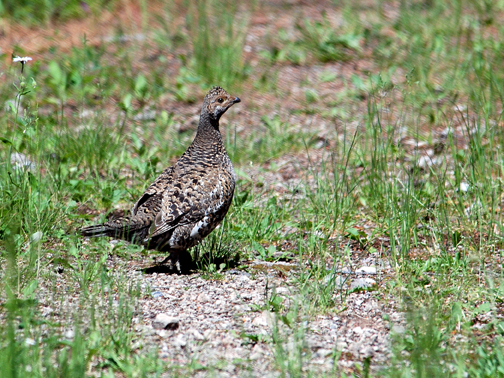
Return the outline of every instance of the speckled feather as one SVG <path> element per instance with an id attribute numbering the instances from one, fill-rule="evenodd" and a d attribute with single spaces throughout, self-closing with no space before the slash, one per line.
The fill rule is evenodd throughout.
<path id="1" fill-rule="evenodd" d="M 234 103 L 241 102 L 239 98 L 231 96 L 220 87 L 213 87 L 205 97 L 202 108 L 197 133 L 195 139 L 175 165 L 167 168 L 161 174 L 146 190 L 132 208 L 131 215 L 110 221 L 100 225 L 85 227 L 79 231 L 85 236 L 113 236 L 144 245 L 152 249 L 170 252 L 172 263 L 178 261 L 178 253 L 196 245 L 213 230 L 223 219 L 227 213 L 233 197 L 235 185 L 235 173 L 231 162 L 225 150 L 219 128 L 219 119 Z"/>

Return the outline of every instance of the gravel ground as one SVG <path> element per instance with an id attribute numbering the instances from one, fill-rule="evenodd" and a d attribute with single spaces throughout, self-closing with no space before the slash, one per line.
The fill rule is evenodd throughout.
<path id="1" fill-rule="evenodd" d="M 338 313 L 312 316 L 302 315 L 288 327 L 280 320 L 281 313 L 269 312 L 265 305 L 266 291 L 271 295 L 272 287 L 283 300 L 284 308 L 295 307 L 297 288 L 292 284 L 296 269 L 284 274 L 285 267 L 294 264 L 281 262 L 275 263 L 251 262 L 249 271 L 233 270 L 223 272 L 218 279 L 206 279 L 199 273 L 188 275 L 151 274 L 143 276 L 147 296 L 141 300 L 142 315 L 134 319 L 135 329 L 145 344 L 158 347 L 159 357 L 171 364 L 184 365 L 195 362 L 205 367 L 214 366 L 224 366 L 217 375 L 232 377 L 242 376 L 245 369 L 252 376 L 276 377 L 281 374 L 275 361 L 281 353 L 272 341 L 275 331 L 283 341 L 283 352 L 292 358 L 297 351 L 302 351 L 304 370 L 329 373 L 334 369 L 352 369 L 355 363 L 371 356 L 372 368 L 376 368 L 389 358 L 390 322 L 383 320 L 386 313 L 393 324 L 391 332 L 403 332 L 403 315 L 387 308 L 374 296 L 372 288 L 385 272 L 386 268 L 363 267 L 360 274 L 349 274 L 349 269 L 342 269 L 335 281 L 350 289 L 344 300 L 344 310 Z M 369 290 L 350 290 L 356 287 L 370 285 Z M 204 376 L 209 372 L 202 370 L 195 376 Z M 340 291 L 336 290 L 334 296 L 340 298 Z M 337 307 L 343 303 L 338 299 Z M 307 312 L 301 308 L 299 313 Z"/>

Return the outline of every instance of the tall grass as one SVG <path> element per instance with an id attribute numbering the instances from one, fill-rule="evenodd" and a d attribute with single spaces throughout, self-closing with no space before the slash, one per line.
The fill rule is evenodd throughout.
<path id="1" fill-rule="evenodd" d="M 70 19 L 81 18 L 85 17 L 90 11 L 98 14 L 106 7 L 112 6 L 114 2 L 99 0 L 92 0 L 85 3 L 74 0 L 67 1 L 55 0 L 35 1 L 25 0 L 17 1 L 5 0 L 0 5 L 0 15 L 9 17 L 17 22 L 23 22 L 29 25 L 34 25 L 40 22 L 45 23 L 52 21 L 65 21 Z"/>
<path id="2" fill-rule="evenodd" d="M 192 44 L 193 60 L 193 67 L 196 73 L 208 84 L 231 88 L 247 77 L 247 66 L 243 56 L 243 50 L 248 22 L 248 15 L 240 11 L 238 3 L 228 0 L 213 0 L 208 2 L 198 1 L 191 1 L 186 23 L 188 28 Z"/>

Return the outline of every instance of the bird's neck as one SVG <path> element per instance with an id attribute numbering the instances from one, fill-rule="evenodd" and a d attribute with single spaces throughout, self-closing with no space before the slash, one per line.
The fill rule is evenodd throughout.
<path id="1" fill-rule="evenodd" d="M 208 113 L 202 112 L 199 122 L 196 136 L 194 141 L 202 142 L 204 141 L 217 140 L 221 141 L 222 139 L 219 129 L 219 121 L 209 117 Z"/>

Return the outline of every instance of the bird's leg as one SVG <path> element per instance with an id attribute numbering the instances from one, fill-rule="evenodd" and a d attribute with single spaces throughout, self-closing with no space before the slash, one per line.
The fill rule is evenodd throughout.
<path id="1" fill-rule="evenodd" d="M 177 272 L 177 273 L 181 274 L 182 271 L 181 270 L 180 260 L 178 254 L 177 255 L 175 265 Z"/>
<path id="2" fill-rule="evenodd" d="M 159 266 L 166 264 L 169 260 L 169 270 L 171 271 L 175 270 L 173 268 L 173 256 L 171 252 L 164 260 L 159 263 L 156 264 Z"/>
<path id="3" fill-rule="evenodd" d="M 158 265 L 164 265 L 169 259 L 171 263 L 171 259 L 172 257 L 170 252 L 170 255 L 164 259 L 164 260 L 159 263 L 155 264 Z"/>
<path id="4" fill-rule="evenodd" d="M 169 261 L 169 268 L 172 272 L 174 269 L 174 263 L 177 273 L 181 273 L 179 254 L 177 251 L 172 251 L 163 261 L 156 265 L 163 265 Z"/>

